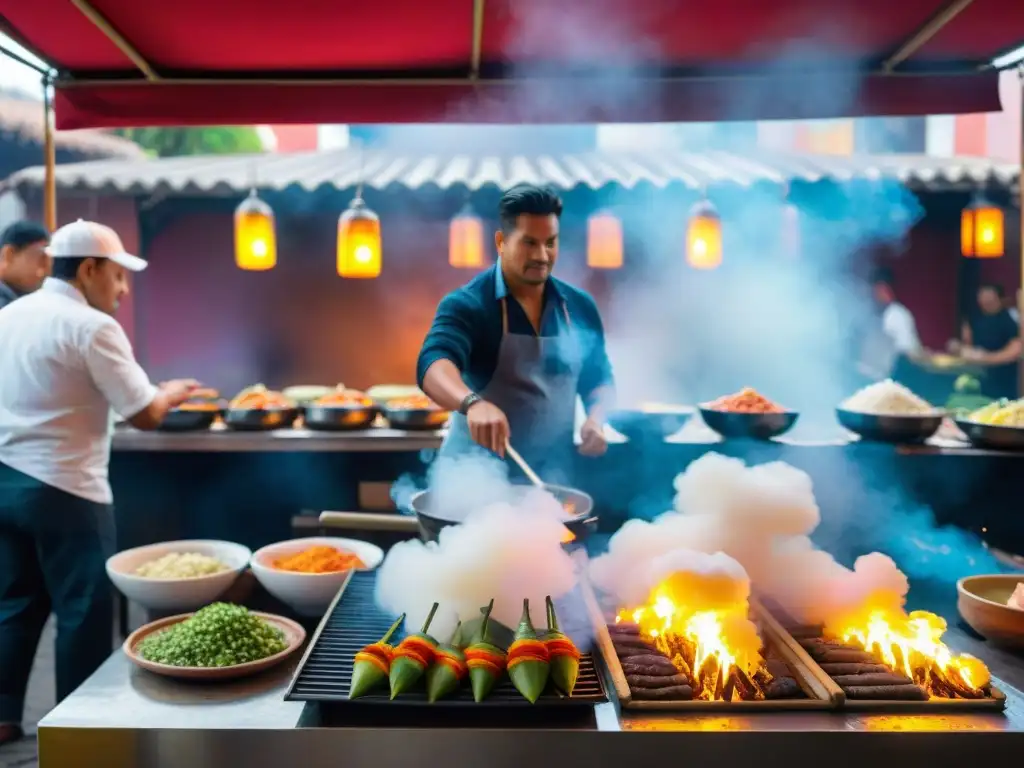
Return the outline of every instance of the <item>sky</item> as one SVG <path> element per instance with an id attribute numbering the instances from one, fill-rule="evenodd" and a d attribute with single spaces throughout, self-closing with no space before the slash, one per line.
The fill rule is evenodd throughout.
<path id="1" fill-rule="evenodd" d="M 39 73 L 4 55 L 0 54 L 0 89 L 7 90 L 15 90 L 37 98 L 42 99 L 43 94 Z M 5 35 L 0 34 L 0 46 L 42 66 L 46 66 L 34 56 Z"/>

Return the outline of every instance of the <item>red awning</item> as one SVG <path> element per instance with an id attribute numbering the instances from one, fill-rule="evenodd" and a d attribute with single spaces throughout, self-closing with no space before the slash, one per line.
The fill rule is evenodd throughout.
<path id="1" fill-rule="evenodd" d="M 183 0 L 165 3 L 130 0 L 0 0 L 0 22 L 9 34 L 58 70 L 56 105 L 59 128 L 164 124 L 496 122 L 631 122 L 795 118 L 983 112 L 999 109 L 996 72 L 985 68 L 992 58 L 1024 42 L 1024 4 L 1019 0 L 739 0 L 393 0 L 354 2 L 335 0 Z"/>

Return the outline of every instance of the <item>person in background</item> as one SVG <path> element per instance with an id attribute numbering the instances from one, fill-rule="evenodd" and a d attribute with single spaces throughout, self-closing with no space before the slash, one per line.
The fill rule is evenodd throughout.
<path id="1" fill-rule="evenodd" d="M 500 228 L 494 233 L 499 262 L 442 299 L 417 361 L 417 381 L 427 395 L 454 414 L 440 456 L 458 456 L 473 452 L 475 444 L 503 457 L 507 440 L 546 483 L 569 483 L 574 463 L 574 432 L 577 396 L 582 398 L 587 418 L 581 427 L 581 455 L 596 456 L 605 452 L 604 418 L 613 396 L 613 379 L 598 309 L 591 295 L 551 276 L 557 261 L 562 200 L 549 189 L 523 184 L 505 191 L 499 205 Z"/>
<path id="2" fill-rule="evenodd" d="M 21 296 L 37 290 L 50 270 L 50 259 L 45 249 L 49 241 L 49 233 L 42 225 L 29 221 L 18 221 L 8 226 L 0 235 L 0 309 Z"/>
<path id="3" fill-rule="evenodd" d="M 900 362 L 920 355 L 923 351 L 913 315 L 896 297 L 892 274 L 888 269 L 878 269 L 872 277 L 872 289 L 874 301 L 879 311 L 875 327 L 866 334 L 859 371 L 875 381 L 893 377 Z"/>
<path id="4" fill-rule="evenodd" d="M 108 475 L 113 409 L 138 429 L 155 429 L 170 409 L 184 402 L 198 385 L 193 381 L 173 381 L 155 387 L 135 360 L 126 333 L 112 315 L 129 291 L 129 274 L 146 268 L 147 262 L 126 252 L 117 234 L 107 226 L 81 220 L 57 230 L 47 251 L 53 260 L 53 278 L 47 278 L 40 289 L 0 310 L 0 525 L 0 744 L 19 738 L 26 688 L 40 634 L 52 610 L 56 617 L 56 681 L 58 702 L 69 694 L 103 663 L 112 651 L 113 597 L 104 564 L 114 547 L 112 498 Z"/>
<path id="5" fill-rule="evenodd" d="M 986 368 L 982 383 L 983 393 L 994 398 L 1017 398 L 1018 365 L 1022 354 L 1019 325 L 1005 305 L 1005 295 L 1002 287 L 996 284 L 987 283 L 980 286 L 977 293 L 977 309 L 962 326 L 959 343 L 952 342 L 951 349 L 960 353 L 965 359 L 982 363 Z"/>

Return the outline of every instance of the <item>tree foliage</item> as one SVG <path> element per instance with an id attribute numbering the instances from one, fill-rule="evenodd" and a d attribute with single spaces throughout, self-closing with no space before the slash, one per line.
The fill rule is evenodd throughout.
<path id="1" fill-rule="evenodd" d="M 246 126 L 225 126 L 223 127 L 153 127 L 118 129 L 116 133 L 136 143 L 149 152 L 159 157 L 171 157 L 193 155 L 216 155 L 258 153 L 264 150 L 263 144 L 255 128 Z"/>

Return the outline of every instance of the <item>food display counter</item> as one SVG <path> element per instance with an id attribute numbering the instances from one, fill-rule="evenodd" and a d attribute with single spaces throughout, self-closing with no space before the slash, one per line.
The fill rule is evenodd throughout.
<path id="1" fill-rule="evenodd" d="M 443 722 L 394 717 L 395 711 L 382 710 L 379 716 L 339 723 L 327 722 L 317 705 L 283 700 L 295 667 L 291 665 L 249 680 L 215 685 L 174 682 L 134 668 L 119 650 L 82 687 L 52 711 L 38 726 L 41 764 L 74 768 L 203 768 L 282 766 L 300 762 L 306 768 L 335 768 L 338 764 L 387 766 L 423 764 L 519 768 L 543 760 L 577 760 L 588 766 L 662 766 L 685 755 L 711 756 L 720 765 L 792 766 L 796 749 L 801 763 L 861 767 L 873 761 L 911 765 L 952 765 L 974 760 L 999 748 L 1007 755 L 1024 750 L 1024 696 L 1004 679 L 999 682 L 1008 699 L 1005 713 L 903 715 L 799 711 L 764 714 L 654 714 L 621 712 L 615 703 L 599 704 L 579 720 L 548 727 L 534 723 L 510 727 L 497 723 Z"/>
<path id="2" fill-rule="evenodd" d="M 187 432 L 143 432 L 127 427 L 120 427 L 115 432 L 112 443 L 112 452 L 201 452 L 220 453 L 249 452 L 405 452 L 439 448 L 444 434 L 443 430 L 413 431 L 382 428 L 355 431 L 327 432 L 291 428 L 262 432 L 233 432 L 222 429 Z"/>

